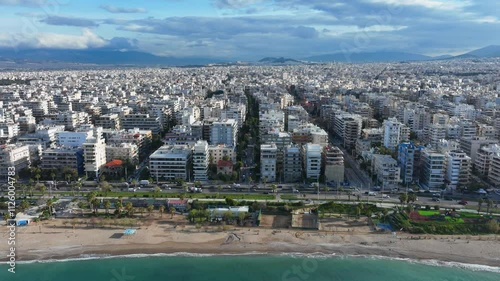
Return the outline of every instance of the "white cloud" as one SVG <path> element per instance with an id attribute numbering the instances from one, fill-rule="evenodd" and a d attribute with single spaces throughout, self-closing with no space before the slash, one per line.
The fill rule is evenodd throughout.
<path id="1" fill-rule="evenodd" d="M 431 9 L 448 10 L 460 10 L 467 6 L 471 5 L 471 2 L 466 0 L 465 1 L 461 0 L 445 0 L 447 1 L 439 0 L 369 0 L 369 2 L 373 3 L 390 5 L 409 6 L 420 6 Z"/>
<path id="2" fill-rule="evenodd" d="M 50 33 L 20 34 L 21 33 L 13 34 L 5 34 L 0 37 L 0 46 L 5 47 L 39 48 L 62 49 L 82 49 L 103 47 L 109 44 L 109 41 L 97 35 L 88 29 L 83 29 L 82 34 L 80 35 L 73 35 Z"/>
<path id="3" fill-rule="evenodd" d="M 48 0 L 0 0 L 0 5 L 20 6 L 33 6 L 42 5 L 48 2 Z"/>

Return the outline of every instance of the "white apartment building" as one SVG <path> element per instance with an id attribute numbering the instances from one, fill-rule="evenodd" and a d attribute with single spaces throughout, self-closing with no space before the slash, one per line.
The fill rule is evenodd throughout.
<path id="1" fill-rule="evenodd" d="M 343 139 L 344 147 L 349 149 L 355 147 L 356 141 L 361 135 L 362 127 L 362 120 L 361 116 L 345 113 L 335 114 L 334 132 Z"/>
<path id="2" fill-rule="evenodd" d="M 473 163 L 476 161 L 477 156 L 479 149 L 483 146 L 499 143 L 496 140 L 483 137 L 471 137 L 469 138 L 461 138 L 460 141 L 460 150 L 464 151 L 468 156 L 470 156 Z"/>
<path id="3" fill-rule="evenodd" d="M 489 168 L 488 178 L 493 184 L 494 182 L 495 187 L 500 187 L 500 153 L 494 153 L 491 159 L 490 170 Z"/>
<path id="4" fill-rule="evenodd" d="M 272 143 L 270 144 L 261 144 L 260 161 L 261 169 L 261 180 L 268 182 L 276 182 L 277 160 L 277 148 L 276 144 Z"/>
<path id="5" fill-rule="evenodd" d="M 89 131 L 73 132 L 69 132 L 65 131 L 61 132 L 57 132 L 57 141 L 58 145 L 62 146 L 73 147 L 80 147 L 84 144 L 87 139 L 93 136 L 93 132 L 94 131 L 90 130 Z"/>
<path id="6" fill-rule="evenodd" d="M 166 145 L 161 147 L 150 156 L 149 161 L 150 172 L 152 177 L 161 180 L 171 180 L 182 179 L 188 181 L 190 180 L 190 165 L 192 157 L 192 149 L 186 145 Z"/>
<path id="7" fill-rule="evenodd" d="M 471 159 L 466 153 L 457 150 L 453 150 L 446 153 L 446 175 L 445 177 L 448 183 L 448 188 L 455 189 L 458 187 L 465 187 L 469 182 L 472 165 L 471 164 Z"/>
<path id="8" fill-rule="evenodd" d="M 105 141 L 102 137 L 100 132 L 97 132 L 96 135 L 86 139 L 87 140 L 83 143 L 84 155 L 84 165 L 85 173 L 89 176 L 95 176 L 96 179 L 99 178 L 102 167 L 106 164 L 106 145 Z"/>
<path id="9" fill-rule="evenodd" d="M 444 183 L 445 169 L 446 171 L 445 155 L 428 149 L 424 149 L 421 153 L 422 168 L 420 180 L 420 184 L 425 188 L 432 189 L 439 189 L 443 187 Z"/>
<path id="10" fill-rule="evenodd" d="M 317 144 L 308 143 L 303 146 L 302 151 L 303 157 L 302 155 L 304 169 L 306 178 L 311 181 L 318 181 L 320 177 L 321 172 L 322 156 L 322 147 Z"/>
<path id="11" fill-rule="evenodd" d="M 193 146 L 193 154 L 192 158 L 193 164 L 193 181 L 208 181 L 208 171 L 209 159 L 208 142 L 204 140 L 200 140 Z"/>
<path id="12" fill-rule="evenodd" d="M 148 114 L 127 114 L 129 115 L 122 116 L 120 120 L 122 128 L 128 130 L 137 128 L 141 130 L 151 130 L 153 134 L 159 134 L 163 128 L 160 117 L 151 116 Z"/>
<path id="13" fill-rule="evenodd" d="M 396 160 L 389 155 L 384 155 L 374 154 L 372 161 L 372 171 L 375 176 L 376 174 L 377 181 L 380 183 L 382 190 L 388 190 L 397 187 L 400 181 L 400 168 Z"/>
<path id="14" fill-rule="evenodd" d="M 30 154 L 30 150 L 28 145 L 5 144 L 0 146 L 0 177 L 5 179 L 8 175 L 8 167 L 15 167 L 16 174 L 17 173 L 24 168 L 30 167 L 31 163 Z"/>
<path id="15" fill-rule="evenodd" d="M 107 114 L 95 117 L 95 126 L 97 127 L 101 127 L 105 129 L 113 129 L 120 130 L 121 128 L 121 124 L 120 117 L 118 114 L 114 113 L 109 113 L 111 114 Z"/>
<path id="16" fill-rule="evenodd" d="M 492 159 L 494 155 L 500 154 L 500 146 L 497 144 L 492 144 L 494 145 L 489 145 L 481 147 L 477 154 L 474 164 L 475 167 L 478 172 L 483 175 L 488 176 L 491 164 Z"/>
<path id="17" fill-rule="evenodd" d="M 229 119 L 213 122 L 210 129 L 210 141 L 211 145 L 224 144 L 231 147 L 236 147 L 237 143 L 237 132 L 238 134 L 237 121 L 234 119 Z"/>
<path id="18" fill-rule="evenodd" d="M 395 118 L 390 118 L 385 121 L 383 126 L 384 130 L 384 134 L 383 145 L 391 150 L 395 150 L 398 144 L 405 141 L 408 141 L 410 132 L 409 128 Z"/>
<path id="19" fill-rule="evenodd" d="M 106 144 L 106 156 L 107 162 L 118 159 L 123 160 L 127 160 L 131 163 L 135 165 L 139 163 L 139 149 L 137 145 L 132 143 L 123 143 L 119 144 Z"/>

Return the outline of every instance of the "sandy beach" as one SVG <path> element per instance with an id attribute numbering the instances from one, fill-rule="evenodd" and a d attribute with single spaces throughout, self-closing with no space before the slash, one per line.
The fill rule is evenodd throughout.
<path id="1" fill-rule="evenodd" d="M 241 254 L 254 252 L 275 254 L 282 253 L 319 253 L 340 255 L 372 255 L 416 259 L 428 259 L 494 266 L 500 266 L 500 237 L 456 235 L 450 236 L 413 235 L 398 233 L 396 237 L 389 233 L 382 234 L 338 231 L 332 232 L 311 231 L 292 229 L 274 229 L 258 227 L 230 227 L 223 230 L 216 226 L 212 226 L 197 228 L 192 225 L 177 225 L 174 221 L 160 219 L 149 221 L 138 227 L 137 233 L 126 237 L 122 235 L 124 227 L 115 227 L 95 228 L 91 226 L 79 225 L 74 228 L 61 220 L 53 220 L 18 228 L 16 238 L 17 257 L 18 261 L 76 258 L 88 255 L 117 255 L 171 253 Z M 0 235 L 5 242 L 0 245 L 1 260 L 5 262 L 7 253 L 7 228 L 2 226 Z"/>

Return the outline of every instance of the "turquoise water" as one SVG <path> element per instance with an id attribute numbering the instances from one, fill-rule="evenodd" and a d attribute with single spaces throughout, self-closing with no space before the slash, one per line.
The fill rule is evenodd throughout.
<path id="1" fill-rule="evenodd" d="M 147 281 L 165 280 L 186 281 L 210 280 L 219 281 L 239 281 L 243 280 L 254 281 L 258 280 L 269 281 L 273 280 L 288 281 L 330 281 L 334 280 L 405 281 L 417 280 L 422 281 L 438 281 L 443 280 L 456 281 L 463 280 L 500 281 L 500 268 L 475 267 L 442 265 L 437 266 L 416 262 L 376 258 L 351 257 L 347 258 L 331 257 L 275 256 L 250 255 L 248 256 L 169 256 L 110 258 L 66 261 L 62 262 L 24 263 L 17 264 L 15 275 L 6 271 L 9 267 L 4 264 L 0 265 L 0 281 L 7 281 Z"/>

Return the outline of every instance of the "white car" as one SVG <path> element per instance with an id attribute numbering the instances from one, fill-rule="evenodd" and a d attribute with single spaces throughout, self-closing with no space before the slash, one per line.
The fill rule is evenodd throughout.
<path id="1" fill-rule="evenodd" d="M 386 199 L 390 199 L 390 196 L 386 194 L 384 194 L 383 193 L 382 198 Z"/>

